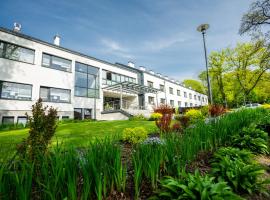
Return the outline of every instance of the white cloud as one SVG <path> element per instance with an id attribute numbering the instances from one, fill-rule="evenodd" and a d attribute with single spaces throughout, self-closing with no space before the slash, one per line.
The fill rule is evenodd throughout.
<path id="1" fill-rule="evenodd" d="M 128 49 L 124 47 L 118 42 L 111 39 L 105 38 L 104 38 L 100 41 L 103 46 L 104 46 L 104 50 L 105 52 L 113 54 L 117 56 L 130 59 L 134 58 L 134 56 L 129 53 L 129 49 Z"/>

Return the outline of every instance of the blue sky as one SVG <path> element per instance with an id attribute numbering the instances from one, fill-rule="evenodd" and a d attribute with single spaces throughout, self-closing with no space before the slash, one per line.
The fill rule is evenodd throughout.
<path id="1" fill-rule="evenodd" d="M 238 32 L 241 18 L 244 12 L 248 11 L 249 6 L 252 1 L 248 0 L 134 0 L 24 0 L 1 0 L 0 26 L 8 28 L 12 28 L 14 21 L 18 22 L 22 24 L 22 32 L 46 41 L 51 42 L 54 35 L 57 33 L 62 37 L 61 46 L 69 48 L 113 63 L 118 62 L 126 64 L 130 60 L 134 62 L 136 66 L 143 66 L 171 77 L 180 80 L 191 78 L 196 78 L 200 71 L 205 69 L 203 53 L 202 35 L 196 31 L 197 26 L 202 23 L 210 23 L 210 28 L 207 33 L 207 47 L 208 53 L 213 50 L 218 50 L 222 48 L 235 46 L 237 42 L 249 41 L 248 37 L 239 37 Z"/>

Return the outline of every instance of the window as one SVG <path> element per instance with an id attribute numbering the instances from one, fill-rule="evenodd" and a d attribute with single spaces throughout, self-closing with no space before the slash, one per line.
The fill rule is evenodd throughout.
<path id="1" fill-rule="evenodd" d="M 178 106 L 181 107 L 181 101 L 178 101 Z"/>
<path id="2" fill-rule="evenodd" d="M 69 116 L 62 116 L 62 120 L 66 120 L 69 119 Z"/>
<path id="3" fill-rule="evenodd" d="M 154 88 L 153 87 L 153 82 L 149 81 L 147 81 L 147 83 L 148 87 Z"/>
<path id="4" fill-rule="evenodd" d="M 172 94 L 173 94 L 173 88 L 169 87 L 169 93 Z"/>
<path id="5" fill-rule="evenodd" d="M 27 117 L 25 116 L 18 116 L 17 119 L 17 123 L 20 124 L 26 125 L 27 121 Z"/>
<path id="6" fill-rule="evenodd" d="M 148 99 L 148 103 L 150 104 L 154 104 L 154 97 L 149 96 Z"/>
<path id="7" fill-rule="evenodd" d="M 174 100 L 170 100 L 170 104 L 173 108 L 174 106 Z"/>
<path id="8" fill-rule="evenodd" d="M 198 100 L 200 101 L 200 96 L 198 96 Z"/>
<path id="9" fill-rule="evenodd" d="M 26 100 L 31 100 L 32 92 L 32 85 L 16 83 L 6 82 L 1 82 L 0 80 L 0 98 L 9 99 Z"/>
<path id="10" fill-rule="evenodd" d="M 185 103 L 185 107 L 188 107 L 188 103 L 186 101 Z"/>
<path id="11" fill-rule="evenodd" d="M 3 116 L 2 119 L 2 124 L 14 124 L 14 116 Z"/>
<path id="12" fill-rule="evenodd" d="M 164 86 L 165 85 L 160 84 L 160 91 L 164 92 L 164 88 L 165 90 Z"/>
<path id="13" fill-rule="evenodd" d="M 195 94 L 194 96 L 194 100 L 197 100 L 197 98 Z"/>
<path id="14" fill-rule="evenodd" d="M 184 92 L 184 97 L 187 98 L 187 92 Z"/>
<path id="15" fill-rule="evenodd" d="M 42 66 L 51 68 L 63 71 L 71 72 L 71 68 L 72 62 L 71 60 L 66 59 L 51 55 L 43 53 L 42 56 Z"/>
<path id="16" fill-rule="evenodd" d="M 163 98 L 161 98 L 160 101 L 161 104 L 165 104 L 165 99 Z"/>
<path id="17" fill-rule="evenodd" d="M 202 102 L 204 102 L 204 97 L 202 97 Z"/>
<path id="18" fill-rule="evenodd" d="M 122 75 L 110 72 L 110 71 L 103 70 L 102 73 L 102 83 L 105 85 L 111 85 L 122 82 L 127 82 L 136 83 L 136 79 L 131 77 L 129 77 Z"/>
<path id="19" fill-rule="evenodd" d="M 94 97 L 98 98 L 99 96 L 99 69 L 95 67 L 90 66 L 80 63 L 76 62 L 75 65 L 75 96 L 85 97 L 94 98 Z M 112 74 L 110 73 L 103 73 L 102 76 L 107 78 L 108 75 L 111 79 L 112 78 Z"/>
<path id="20" fill-rule="evenodd" d="M 74 108 L 74 119 L 78 119 L 81 120 L 82 118 L 82 108 Z"/>
<path id="21" fill-rule="evenodd" d="M 92 119 L 92 109 L 84 109 L 84 119 Z"/>
<path id="22" fill-rule="evenodd" d="M 180 90 L 177 90 L 177 96 L 180 96 Z"/>
<path id="23" fill-rule="evenodd" d="M 1 41 L 0 42 L 0 57 L 23 62 L 34 64 L 35 51 L 31 49 L 23 47 L 13 44 Z"/>
<path id="24" fill-rule="evenodd" d="M 40 90 L 40 98 L 44 101 L 50 102 L 63 103 L 70 103 L 70 101 L 71 91 L 66 89 L 51 88 L 47 87 L 42 87 L 41 85 Z"/>
<path id="25" fill-rule="evenodd" d="M 194 104 L 190 103 L 190 107 L 194 106 L 192 105 Z"/>
<path id="26" fill-rule="evenodd" d="M 192 95 L 193 94 L 189 93 L 189 99 L 192 99 Z"/>

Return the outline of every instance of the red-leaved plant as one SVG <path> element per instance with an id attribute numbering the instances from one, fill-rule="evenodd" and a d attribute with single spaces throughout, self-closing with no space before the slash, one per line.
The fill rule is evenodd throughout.
<path id="1" fill-rule="evenodd" d="M 210 105 L 209 108 L 209 112 L 211 117 L 216 117 L 221 115 L 225 113 L 226 113 L 226 108 L 225 108 L 221 105 L 217 105 L 217 104 L 215 105 Z"/>
<path id="2" fill-rule="evenodd" d="M 176 132 L 177 133 L 183 132 L 182 131 L 182 127 L 180 123 L 181 122 L 177 122 L 175 123 L 174 123 L 172 127 L 172 131 Z"/>
<path id="3" fill-rule="evenodd" d="M 170 126 L 174 112 L 174 110 L 171 106 L 162 104 L 155 108 L 154 107 L 154 112 L 162 114 L 162 117 L 157 120 L 156 121 L 156 125 L 160 130 L 161 132 L 166 133 L 170 131 L 171 130 Z"/>

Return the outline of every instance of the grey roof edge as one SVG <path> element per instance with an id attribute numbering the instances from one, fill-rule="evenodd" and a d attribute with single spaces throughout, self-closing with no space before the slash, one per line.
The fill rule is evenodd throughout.
<path id="1" fill-rule="evenodd" d="M 165 77 L 160 77 L 155 74 L 151 74 L 150 72 L 138 69 L 139 68 L 134 68 L 124 64 L 116 62 L 115 64 L 110 62 L 99 59 L 70 49 L 60 46 L 55 45 L 52 43 L 47 42 L 43 40 L 33 37 L 32 36 L 17 32 L 11 30 L 0 26 L 0 31 L 13 35 L 19 37 L 45 45 L 70 53 L 80 56 L 97 61 L 102 63 L 112 65 L 110 66 L 118 67 L 124 69 L 126 69 L 132 72 L 138 73 L 138 72 L 142 73 L 146 73 L 148 74 L 172 83 L 176 85 L 182 86 L 182 87 L 207 96 L 207 95 L 196 91 L 192 89 L 186 87 L 181 84 L 178 84 L 170 80 L 163 78 Z"/>

